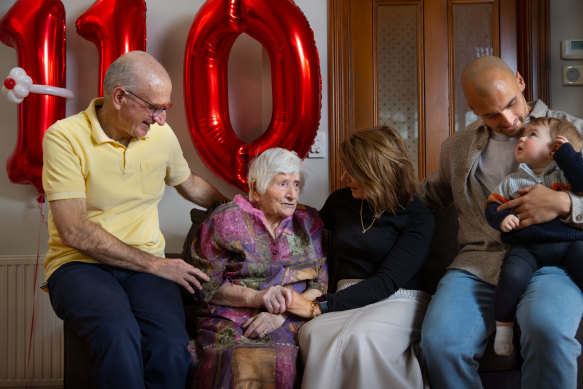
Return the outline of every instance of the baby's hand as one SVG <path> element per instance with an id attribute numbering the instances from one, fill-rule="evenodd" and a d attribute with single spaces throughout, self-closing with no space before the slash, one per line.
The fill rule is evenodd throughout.
<path id="1" fill-rule="evenodd" d="M 504 232 L 509 232 L 518 227 L 520 220 L 518 217 L 513 214 L 509 214 L 511 215 L 506 216 L 502 222 L 501 221 L 500 229 Z"/>
<path id="2" fill-rule="evenodd" d="M 557 135 L 557 137 L 555 139 L 555 144 L 557 144 L 561 145 L 567 143 L 569 143 L 569 140 L 565 137 L 561 135 Z"/>
<path id="3" fill-rule="evenodd" d="M 551 149 L 551 155 L 554 156 L 555 152 L 564 144 L 569 142 L 567 138 L 563 136 L 559 135 L 557 135 Z"/>

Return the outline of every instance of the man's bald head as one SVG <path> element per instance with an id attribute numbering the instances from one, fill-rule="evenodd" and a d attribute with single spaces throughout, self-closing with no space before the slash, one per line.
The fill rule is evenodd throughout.
<path id="1" fill-rule="evenodd" d="M 527 117 L 531 109 L 526 102 L 523 93 L 525 86 L 524 80 L 517 71 L 516 75 L 503 60 L 494 56 L 483 56 L 472 61 L 467 65 L 462 73 L 462 86 L 468 107 L 488 126 L 494 131 L 510 137 L 520 136 Z"/>
<path id="2" fill-rule="evenodd" d="M 165 69 L 154 57 L 147 53 L 142 51 L 131 51 L 119 57 L 110 65 L 104 78 L 103 90 L 106 98 L 111 95 L 113 89 L 117 86 L 132 90 L 147 88 L 156 89 L 165 86 L 171 85 L 170 77 Z"/>
<path id="3" fill-rule="evenodd" d="M 516 76 L 510 67 L 501 59 L 495 56 L 482 56 L 472 61 L 464 68 L 461 79 L 463 91 L 467 98 L 471 94 L 476 96 L 483 97 L 490 96 L 499 81 L 513 82 Z"/>

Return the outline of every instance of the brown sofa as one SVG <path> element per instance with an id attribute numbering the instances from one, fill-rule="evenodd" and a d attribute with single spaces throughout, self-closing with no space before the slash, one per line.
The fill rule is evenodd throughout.
<path id="1" fill-rule="evenodd" d="M 423 270 L 425 278 L 431 290 L 435 290 L 438 281 L 445 272 L 458 250 L 457 241 L 457 219 L 453 207 L 435 212 L 436 218 L 436 230 L 431 249 Z M 511 389 L 520 388 L 520 366 L 522 362 L 518 353 L 505 357 L 497 356 L 492 349 L 492 340 L 491 338 L 485 354 L 479 361 L 479 372 L 485 389 Z M 87 389 L 91 387 L 90 376 L 89 358 L 83 341 L 65 324 L 64 328 L 65 332 L 65 388 L 72 389 Z M 206 211 L 195 209 L 191 211 L 192 226 L 186 237 L 182 254 L 167 254 L 168 257 L 186 258 L 189 254 L 189 243 L 196 228 L 206 216 Z M 195 331 L 191 312 L 192 306 L 186 303 L 185 308 L 188 332 L 193 336 Z M 582 357 L 579 358 L 578 388 L 583 389 L 583 372 Z M 334 263 L 330 263 L 330 285 L 335 285 Z M 581 342 L 583 338 L 583 326 L 580 326 L 576 338 Z M 518 336 L 518 331 L 515 331 L 515 349 L 519 351 Z M 327 243 L 332 240 L 324 238 Z M 330 255 L 332 249 L 328 248 Z"/>

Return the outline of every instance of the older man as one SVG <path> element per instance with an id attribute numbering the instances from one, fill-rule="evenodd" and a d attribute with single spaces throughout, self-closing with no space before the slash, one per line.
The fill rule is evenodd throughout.
<path id="1" fill-rule="evenodd" d="M 85 339 L 91 354 L 93 381 L 96 387 L 119 388 L 184 388 L 190 359 L 187 349 L 188 338 L 184 325 L 184 316 L 178 284 L 193 293 L 208 276 L 181 260 L 164 259 L 165 242 L 160 230 L 157 207 L 164 191 L 164 184 L 176 187 L 182 196 L 199 205 L 208 206 L 216 201 L 226 199 L 212 185 L 190 171 L 175 134 L 166 123 L 166 110 L 172 105 L 170 101 L 172 85 L 168 74 L 161 64 L 146 52 L 134 51 L 121 56 L 109 67 L 104 80 L 104 98 L 94 99 L 85 111 L 56 123 L 47 130 L 43 143 L 44 153 L 43 184 L 49 204 L 49 250 L 45 262 L 45 274 L 52 305 L 58 316 L 80 336 Z"/>
<path id="2" fill-rule="evenodd" d="M 433 209 L 454 203 L 458 215 L 460 251 L 440 282 L 428 309 L 422 330 L 422 348 L 432 388 L 481 388 L 481 382 L 477 372 L 478 363 L 476 359 L 483 355 L 488 337 L 495 329 L 493 298 L 501 263 L 508 247 L 500 241 L 500 233 L 489 226 L 484 215 L 485 200 L 502 178 L 515 170 L 514 148 L 526 124 L 534 117 L 553 117 L 565 119 L 574 124 L 579 132 L 583 132 L 583 121 L 563 112 L 551 110 L 540 100 L 527 104 L 523 95 L 525 84 L 519 73 L 514 73 L 499 57 L 485 56 L 472 61 L 463 71 L 462 84 L 468 106 L 480 119 L 447 139 L 442 146 L 438 171 L 431 173 L 420 185 L 417 196 Z M 522 332 L 522 388 L 576 388 L 577 358 L 580 354 L 580 346 L 575 336 L 583 311 L 583 294 L 562 269 L 555 267 L 544 267 L 536 271 L 526 291 L 521 298 L 516 311 L 517 320 Z M 520 227 L 547 221 L 558 217 L 581 228 L 583 220 L 583 198 L 568 192 L 555 192 L 539 185 L 525 189 L 523 196 L 504 205 L 520 214 Z"/>

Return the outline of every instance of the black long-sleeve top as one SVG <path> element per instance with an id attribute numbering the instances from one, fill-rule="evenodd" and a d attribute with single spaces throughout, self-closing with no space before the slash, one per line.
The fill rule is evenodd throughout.
<path id="1" fill-rule="evenodd" d="M 353 198 L 350 189 L 344 188 L 331 194 L 319 212 L 326 228 L 334 233 L 334 247 L 335 257 L 328 260 L 334 260 L 334 265 L 338 270 L 338 279 L 365 279 L 361 282 L 336 293 L 326 294 L 329 311 L 338 311 L 361 307 L 381 300 L 390 296 L 400 288 L 424 290 L 425 286 L 419 273 L 428 252 L 435 225 L 434 216 L 417 197 L 404 209 L 399 209 L 395 215 L 387 210 L 377 219 L 369 230 L 363 233 L 360 216 L 361 200 Z M 374 216 L 366 200 L 362 204 L 362 216 L 365 229 L 370 225 Z"/>

